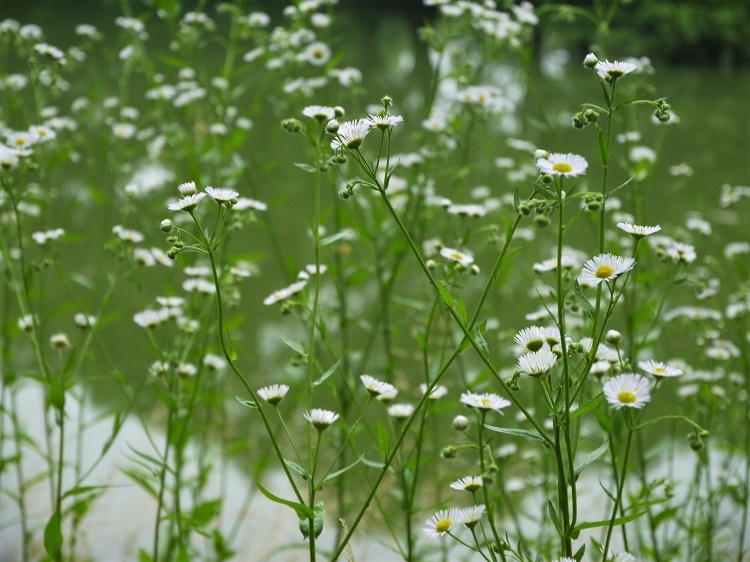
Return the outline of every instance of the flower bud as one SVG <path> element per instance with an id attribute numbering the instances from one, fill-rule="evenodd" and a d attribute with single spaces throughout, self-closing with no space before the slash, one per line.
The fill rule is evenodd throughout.
<path id="1" fill-rule="evenodd" d="M 293 118 L 289 118 L 282 121 L 281 123 L 282 127 L 286 132 L 294 134 L 302 132 L 304 130 L 304 126 L 301 121 Z"/>
<path id="2" fill-rule="evenodd" d="M 338 130 L 340 125 L 338 121 L 336 119 L 332 119 L 327 123 L 326 127 L 326 131 L 331 134 L 335 134 Z"/>
<path id="3" fill-rule="evenodd" d="M 455 458 L 456 456 L 457 451 L 456 447 L 450 446 L 444 448 L 441 452 L 441 456 L 444 458 L 449 459 Z"/>
<path id="4" fill-rule="evenodd" d="M 469 424 L 469 419 L 465 416 L 461 415 L 457 415 L 453 420 L 453 428 L 459 431 L 463 431 L 466 430 Z"/>
<path id="5" fill-rule="evenodd" d="M 335 106 L 334 109 L 334 113 L 336 117 L 342 117 L 344 114 L 345 116 L 345 109 L 341 106 Z"/>
<path id="6" fill-rule="evenodd" d="M 173 225 L 172 221 L 168 219 L 165 219 L 161 221 L 160 225 L 160 229 L 161 231 L 167 233 L 172 231 Z"/>
<path id="7" fill-rule="evenodd" d="M 544 228 L 549 225 L 551 221 L 549 217 L 546 215 L 539 214 L 534 217 L 534 219 L 535 225 L 539 228 Z"/>
<path id="8" fill-rule="evenodd" d="M 593 68 L 597 65 L 599 61 L 597 57 L 592 53 L 588 53 L 590 54 L 587 54 L 584 60 L 584 66 L 588 68 Z"/>
<path id="9" fill-rule="evenodd" d="M 548 151 L 541 149 L 537 149 L 534 154 L 534 159 L 537 160 L 541 159 L 545 159 L 549 157 L 549 155 Z"/>
<path id="10" fill-rule="evenodd" d="M 622 336 L 620 332 L 615 330 L 609 330 L 605 336 L 606 342 L 614 345 L 618 344 L 621 340 Z"/>

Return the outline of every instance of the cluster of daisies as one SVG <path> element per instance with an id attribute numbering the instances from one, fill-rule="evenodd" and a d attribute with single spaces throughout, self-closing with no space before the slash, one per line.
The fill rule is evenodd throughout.
<path id="1" fill-rule="evenodd" d="M 424 0 L 424 6 L 437 6 L 444 17 L 454 18 L 467 17 L 472 27 L 490 40 L 505 43 L 515 48 L 520 46 L 523 32 L 526 27 L 538 25 L 539 20 L 531 2 L 525 1 L 511 7 L 511 12 L 498 11 L 495 1 L 475 2 L 468 0 L 461 0 L 454 2 L 447 0 Z"/>
<path id="2" fill-rule="evenodd" d="M 372 399 L 388 404 L 387 413 L 396 420 L 405 420 L 412 416 L 415 410 L 414 405 L 407 403 L 393 403 L 398 393 L 398 389 L 392 384 L 379 380 L 369 374 L 363 374 L 360 379 L 366 391 Z M 303 415 L 316 429 L 321 430 L 326 428 L 338 419 L 339 415 L 329 410 L 313 409 Z M 278 405 L 286 395 L 289 390 L 289 386 L 284 384 L 275 384 L 258 389 L 257 393 L 259 397 L 274 406 Z M 445 396 L 448 391 L 444 386 L 436 385 L 431 389 L 422 383 L 420 390 L 424 394 L 430 391 L 429 400 L 436 400 Z"/>

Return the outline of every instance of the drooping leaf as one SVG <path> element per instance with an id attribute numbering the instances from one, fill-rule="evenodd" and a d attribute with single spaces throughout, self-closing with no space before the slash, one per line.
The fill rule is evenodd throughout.
<path id="1" fill-rule="evenodd" d="M 609 442 L 605 441 L 602 445 L 592 452 L 575 461 L 574 466 L 574 476 L 577 480 L 578 477 L 584 469 L 600 457 L 608 450 Z"/>
<path id="2" fill-rule="evenodd" d="M 303 357 L 307 357 L 308 355 L 307 351 L 298 343 L 290 340 L 282 336 L 282 341 L 289 347 Z"/>
<path id="3" fill-rule="evenodd" d="M 63 538 L 61 530 L 61 522 L 59 513 L 54 513 L 50 518 L 47 523 L 44 530 L 44 544 L 45 550 L 51 559 L 55 561 L 61 560 L 61 555 L 63 542 Z"/>
<path id="4" fill-rule="evenodd" d="M 275 495 L 263 487 L 260 483 L 256 481 L 256 485 L 263 495 L 270 500 L 276 503 L 288 506 L 294 510 L 300 520 L 314 517 L 313 511 L 307 506 L 290 500 L 286 500 Z"/>
<path id="5" fill-rule="evenodd" d="M 309 480 L 309 475 L 306 469 L 297 463 L 288 459 L 284 459 L 285 464 L 295 472 L 301 476 L 305 480 Z"/>
<path id="6" fill-rule="evenodd" d="M 537 433 L 525 430 L 520 429 L 506 428 L 498 427 L 485 424 L 485 428 L 495 432 L 511 435 L 532 439 L 542 443 L 545 447 L 549 448 L 550 446 L 548 442 L 542 437 Z"/>
<path id="7" fill-rule="evenodd" d="M 319 484 L 322 485 L 328 482 L 333 480 L 339 476 L 340 476 L 361 462 L 364 456 L 364 455 L 358 458 L 355 462 L 344 468 L 337 471 L 331 473 L 324 478 Z"/>
<path id="8" fill-rule="evenodd" d="M 637 519 L 646 514 L 649 510 L 644 510 L 639 512 L 616 518 L 612 523 L 613 526 L 617 526 L 625 524 Z M 577 525 L 574 531 L 580 531 L 586 529 L 601 527 L 610 525 L 610 519 L 588 522 Z"/>
<path id="9" fill-rule="evenodd" d="M 437 285 L 436 287 L 441 298 L 446 305 L 451 309 L 455 305 L 455 301 L 453 297 L 448 289 L 442 281 L 438 281 Z"/>
<path id="10" fill-rule="evenodd" d="M 312 383 L 313 386 L 318 386 L 327 380 L 336 370 L 340 364 L 343 358 L 339 358 L 323 375 Z"/>
<path id="11" fill-rule="evenodd" d="M 245 399 L 238 396 L 234 397 L 243 405 L 249 408 L 253 409 L 257 409 L 258 407 L 256 403 L 252 400 Z"/>
<path id="12" fill-rule="evenodd" d="M 390 452 L 390 434 L 388 430 L 379 418 L 376 423 L 377 427 L 377 439 L 378 447 L 380 451 L 383 461 L 386 461 Z"/>
<path id="13" fill-rule="evenodd" d="M 578 281 L 576 280 L 574 283 L 574 292 L 576 299 L 579 304 L 583 309 L 586 315 L 590 320 L 594 321 L 596 317 L 596 313 L 594 308 L 585 296 L 582 290 Z"/>

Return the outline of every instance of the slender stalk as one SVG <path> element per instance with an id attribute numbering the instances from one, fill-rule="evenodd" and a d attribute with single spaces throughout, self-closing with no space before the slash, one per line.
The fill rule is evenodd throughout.
<path id="1" fill-rule="evenodd" d="M 610 519 L 610 523 L 608 527 L 603 552 L 602 560 L 605 562 L 609 552 L 609 547 L 616 517 L 621 504 L 627 470 L 629 456 L 632 439 L 635 429 L 632 425 L 629 413 L 626 409 L 625 413 L 628 426 L 628 430 L 622 468 L 615 501 Z"/>

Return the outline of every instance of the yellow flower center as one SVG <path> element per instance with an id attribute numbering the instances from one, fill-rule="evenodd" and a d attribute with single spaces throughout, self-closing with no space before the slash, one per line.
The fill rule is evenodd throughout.
<path id="1" fill-rule="evenodd" d="M 607 264 L 603 264 L 596 269 L 595 276 L 600 279 L 605 279 L 610 278 L 614 274 L 614 270 L 611 266 Z"/>
<path id="2" fill-rule="evenodd" d="M 479 401 L 481 406 L 484 407 L 490 407 L 491 403 L 491 401 L 490 399 L 485 397 L 486 398 L 481 398 Z"/>
<path id="3" fill-rule="evenodd" d="M 552 167 L 553 170 L 560 173 L 570 173 L 572 170 L 572 166 L 569 164 L 565 162 L 557 162 L 559 163 L 555 163 Z"/>
<path id="4" fill-rule="evenodd" d="M 654 372 L 657 373 L 665 373 L 666 371 L 667 370 L 663 367 L 658 366 L 654 368 Z"/>
<path id="5" fill-rule="evenodd" d="M 444 533 L 450 530 L 452 524 L 452 520 L 447 518 L 439 520 L 435 527 L 436 532 L 440 533 Z"/>
<path id="6" fill-rule="evenodd" d="M 617 397 L 619 402 L 625 404 L 631 404 L 635 402 L 637 398 L 635 394 L 629 391 L 621 391 Z"/>
<path id="7" fill-rule="evenodd" d="M 452 252 L 449 254 L 451 258 L 457 261 L 462 261 L 464 257 L 461 253 L 457 252 Z"/>

